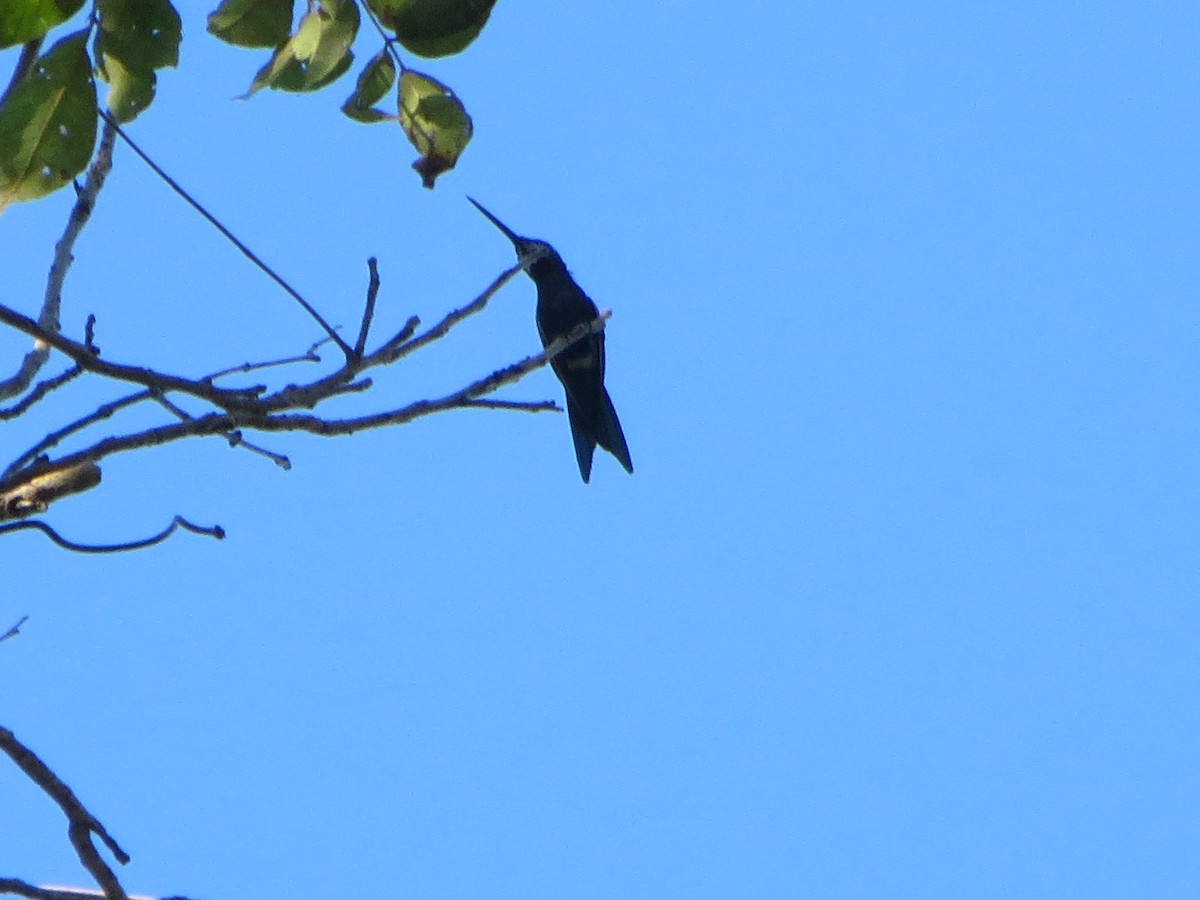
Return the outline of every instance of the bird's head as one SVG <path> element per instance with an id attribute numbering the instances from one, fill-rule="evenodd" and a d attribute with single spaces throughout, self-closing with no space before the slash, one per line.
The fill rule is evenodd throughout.
<path id="1" fill-rule="evenodd" d="M 531 266 L 542 259 L 558 255 L 551 246 L 546 242 L 517 235 L 479 203 L 472 198 L 466 198 L 494 225 L 512 241 L 517 255 L 518 262 L 522 269 L 528 272 Z"/>

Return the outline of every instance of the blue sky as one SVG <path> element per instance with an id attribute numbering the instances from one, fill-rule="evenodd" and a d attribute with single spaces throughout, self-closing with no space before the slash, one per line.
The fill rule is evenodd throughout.
<path id="1" fill-rule="evenodd" d="M 261 60 L 206 37 L 202 8 L 186 4 L 181 68 L 161 75 L 159 99 L 132 129 L 145 148 L 333 320 L 353 331 L 366 286 L 365 257 L 380 258 L 379 335 L 417 313 L 428 323 L 473 296 L 512 261 L 511 247 L 463 198 L 472 194 L 520 233 L 552 241 L 610 320 L 607 377 L 638 472 L 598 454 L 591 485 L 580 484 L 564 416 L 464 411 L 339 440 L 270 435 L 261 442 L 294 460 L 291 473 L 211 439 L 108 460 L 102 488 L 54 508 L 48 520 L 78 540 L 124 540 L 156 530 L 177 513 L 228 529 L 223 544 L 183 535 L 154 550 L 104 559 L 65 555 L 31 533 L 4 539 L 0 625 L 30 615 L 20 638 L 0 644 L 0 720 L 52 764 L 133 856 L 123 883 L 136 893 L 269 898 L 378 892 L 417 897 L 1194 897 L 1200 888 L 1197 515 L 1200 76 L 1193 49 L 1200 13 L 1192 3 L 762 6 L 500 4 L 479 41 L 460 57 L 416 65 L 453 86 L 473 113 L 477 134 L 457 169 L 427 193 L 408 169 L 412 151 L 394 128 L 355 126 L 336 112 L 352 81 L 308 98 L 266 93 L 238 102 Z M 191 374 L 302 350 L 319 336 L 312 323 L 123 149 L 76 257 L 63 316 L 70 331 L 95 311 L 105 355 Z M 522 277 L 451 337 L 329 412 L 344 415 L 442 393 L 537 350 L 532 285 Z M 58 813 L 9 767 L 0 766 L 0 873 L 41 883 L 84 884 Z M 1 301 L 33 311 L 70 199 L 65 194 L 0 217 Z M 5 460 L 55 424 L 114 393 L 96 384 L 0 431 Z M 513 399 L 559 398 L 553 375 L 542 370 L 502 394 Z M 104 427 L 104 432 L 155 420 L 149 409 Z M 0 334 L 0 349 L 14 360 L 25 343 Z"/>

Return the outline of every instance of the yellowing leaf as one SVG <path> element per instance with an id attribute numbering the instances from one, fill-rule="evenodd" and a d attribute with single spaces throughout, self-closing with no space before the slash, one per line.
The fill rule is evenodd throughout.
<path id="1" fill-rule="evenodd" d="M 314 91 L 335 80 L 347 71 L 354 58 L 350 50 L 360 23 L 360 16 L 354 0 L 321 0 L 302 19 L 296 33 L 272 55 L 272 59 L 256 75 L 247 96 L 266 86 L 289 91 Z"/>
<path id="2" fill-rule="evenodd" d="M 155 95 L 157 79 L 154 69 L 177 65 L 181 30 L 180 17 L 168 0 L 99 0 L 97 7 L 99 18 L 94 47 L 98 75 L 110 84 L 107 102 L 110 112 L 121 122 L 131 121 L 150 104 Z"/>
<path id="3" fill-rule="evenodd" d="M 124 123 L 131 121 L 141 112 L 149 106 L 155 94 L 156 77 L 153 72 L 138 72 L 127 69 L 119 57 L 103 55 L 99 57 L 104 74 L 104 78 L 110 85 L 106 102 L 108 108 L 117 121 Z"/>
<path id="4" fill-rule="evenodd" d="M 453 168 L 471 138 L 473 130 L 472 122 L 463 105 L 450 89 L 435 79 L 412 70 L 405 70 L 400 77 L 399 102 L 400 123 L 410 141 L 422 156 L 412 167 L 422 176 L 423 185 L 431 190 L 438 175 Z"/>

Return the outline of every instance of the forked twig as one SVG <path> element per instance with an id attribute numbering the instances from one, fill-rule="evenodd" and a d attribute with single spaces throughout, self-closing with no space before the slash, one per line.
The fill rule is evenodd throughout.
<path id="1" fill-rule="evenodd" d="M 91 840 L 93 834 L 100 838 L 120 864 L 127 864 L 130 858 L 103 826 L 82 804 L 71 790 L 38 756 L 16 739 L 14 733 L 0 726 L 0 747 L 37 786 L 58 804 L 68 819 L 68 835 L 82 863 L 108 898 L 127 898 L 126 893 L 111 869 L 100 856 Z"/>

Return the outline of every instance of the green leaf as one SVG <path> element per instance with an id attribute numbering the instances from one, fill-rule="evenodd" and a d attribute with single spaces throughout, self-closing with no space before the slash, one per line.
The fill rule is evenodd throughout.
<path id="1" fill-rule="evenodd" d="M 106 102 L 109 109 L 120 122 L 129 122 L 149 106 L 155 95 L 157 79 L 154 69 L 177 65 L 181 28 L 179 16 L 168 0 L 98 0 L 99 25 L 95 38 L 94 51 L 98 74 L 111 85 Z"/>
<path id="2" fill-rule="evenodd" d="M 12 202 L 29 200 L 46 195 L 68 183 L 87 166 L 95 141 L 97 116 L 95 86 L 91 76 L 91 63 L 86 50 L 87 30 L 64 37 L 47 53 L 39 58 L 23 79 L 17 84 L 0 110 L 0 208 Z"/>
<path id="3" fill-rule="evenodd" d="M 411 52 L 424 57 L 438 57 L 459 53 L 475 40 L 488 20 L 495 0 L 368 0 L 368 5 L 388 28 L 392 29 L 403 46 Z"/>
<path id="4" fill-rule="evenodd" d="M 0 49 L 44 37 L 50 29 L 71 17 L 83 6 L 83 0 L 6 0 L 0 7 Z"/>
<path id="5" fill-rule="evenodd" d="M 100 32 L 97 37 L 98 48 L 107 54 L 120 57 L 124 65 L 132 71 L 151 72 L 156 69 L 177 66 L 181 32 L 180 17 L 169 0 L 99 0 L 97 7 L 99 15 Z"/>
<path id="6" fill-rule="evenodd" d="M 317 90 L 335 81 L 348 71 L 353 62 L 354 54 L 348 51 L 337 60 L 333 69 L 321 75 L 319 79 L 314 81 L 310 74 L 312 70 L 299 66 L 295 66 L 288 69 L 273 87 L 282 90 L 292 92 L 309 92 Z"/>
<path id="7" fill-rule="evenodd" d="M 278 47 L 288 39 L 292 26 L 294 0 L 224 0 L 218 8 L 208 16 L 207 31 L 228 44 L 250 48 Z"/>
<path id="8" fill-rule="evenodd" d="M 342 111 L 349 117 L 358 121 L 370 123 L 396 118 L 372 106 L 383 98 L 395 81 L 396 69 L 386 46 L 364 68 L 358 78 L 355 90 L 342 106 Z"/>
<path id="9" fill-rule="evenodd" d="M 288 91 L 312 91 L 331 83 L 347 71 L 354 57 L 349 49 L 359 28 L 360 16 L 354 0 L 321 0 L 318 4 L 303 17 L 295 34 L 273 54 L 272 58 L 257 74 L 246 97 L 267 86 Z"/>
<path id="10" fill-rule="evenodd" d="M 104 78 L 110 85 L 105 104 L 118 122 L 125 123 L 131 121 L 149 106 L 156 94 L 156 75 L 152 72 L 140 72 L 126 68 L 121 59 L 116 56 L 104 56 L 102 65 L 104 72 Z"/>
<path id="11" fill-rule="evenodd" d="M 406 70 L 401 74 L 399 89 L 399 117 L 401 126 L 421 157 L 412 167 L 422 176 L 423 185 L 431 190 L 438 175 L 453 168 L 472 136 L 473 124 L 463 105 L 449 88 L 432 78 L 412 70 Z"/>

